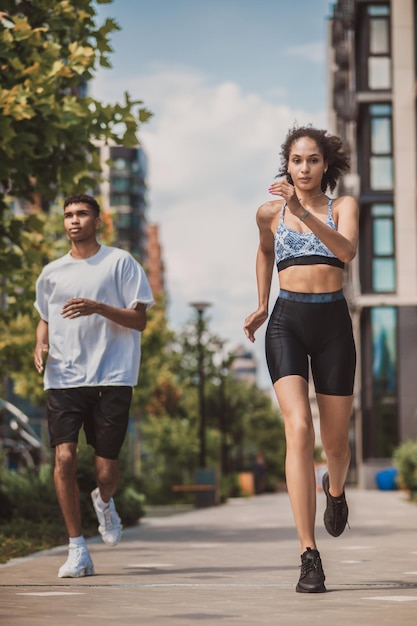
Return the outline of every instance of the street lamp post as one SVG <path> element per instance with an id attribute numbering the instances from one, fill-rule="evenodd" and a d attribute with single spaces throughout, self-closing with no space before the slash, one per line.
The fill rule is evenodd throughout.
<path id="1" fill-rule="evenodd" d="M 211 304 L 207 302 L 194 302 L 189 304 L 196 310 L 198 315 L 197 322 L 197 341 L 198 353 L 199 403 L 200 420 L 199 429 L 199 440 L 200 444 L 199 459 L 199 464 L 200 468 L 206 468 L 206 417 L 205 394 L 205 382 L 204 359 L 204 353 L 202 341 L 202 335 L 204 328 L 204 322 L 203 318 L 204 312 Z"/>

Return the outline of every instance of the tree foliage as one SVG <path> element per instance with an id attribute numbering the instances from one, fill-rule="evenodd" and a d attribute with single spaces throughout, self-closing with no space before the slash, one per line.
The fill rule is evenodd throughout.
<path id="1" fill-rule="evenodd" d="M 149 118 L 150 114 L 140 101 L 133 101 L 127 93 L 123 104 L 104 104 L 88 95 L 86 86 L 99 66 L 109 67 L 110 34 L 119 28 L 113 19 L 107 19 L 100 27 L 95 24 L 95 5 L 105 0 L 3 0 L 0 11 L 0 265 L 2 279 L 0 286 L 0 322 L 7 326 L 19 315 L 32 315 L 32 300 L 22 297 L 27 287 L 27 279 L 44 253 L 39 215 L 17 215 L 12 206 L 16 198 L 28 200 L 32 209 L 59 196 L 86 191 L 96 186 L 100 165 L 97 141 L 110 141 L 127 146 L 138 143 L 137 132 L 141 123 Z"/>
<path id="2" fill-rule="evenodd" d="M 104 104 L 85 94 L 87 82 L 93 77 L 98 65 L 109 67 L 109 35 L 119 28 L 113 19 L 108 19 L 98 28 L 95 23 L 95 3 L 91 0 L 11 0 L 2 2 L 3 11 L 0 23 L 0 134 L 0 181 L 5 189 L 11 189 L 14 196 L 31 198 L 34 191 L 44 198 L 53 199 L 59 193 L 67 195 L 76 188 L 80 190 L 94 186 L 96 173 L 101 169 L 95 141 L 109 139 L 127 146 L 138 144 L 137 132 L 139 123 L 147 120 L 150 114 L 140 101 L 132 101 L 127 93 L 123 104 Z"/>
<path id="3" fill-rule="evenodd" d="M 151 320 L 143 335 L 143 355 L 139 385 L 136 393 L 141 407 L 139 425 L 139 438 L 144 491 L 151 502 L 160 503 L 186 498 L 172 493 L 172 484 L 192 483 L 199 463 L 199 426 L 200 414 L 198 394 L 198 329 L 192 320 L 177 334 L 168 331 L 165 320 L 165 310 L 160 310 Z M 279 411 L 273 404 L 270 396 L 256 386 L 235 379 L 229 369 L 233 356 L 224 352 L 224 342 L 209 331 L 209 320 L 205 318 L 202 336 L 205 377 L 207 466 L 218 468 L 220 476 L 253 470 L 257 452 L 262 452 L 266 460 L 268 488 L 273 489 L 277 483 L 284 481 L 285 438 L 283 424 Z"/>

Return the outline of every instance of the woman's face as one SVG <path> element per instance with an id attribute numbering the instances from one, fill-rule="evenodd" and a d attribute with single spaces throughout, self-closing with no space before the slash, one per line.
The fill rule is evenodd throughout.
<path id="1" fill-rule="evenodd" d="M 292 179 L 295 186 L 301 190 L 313 190 L 321 186 L 321 182 L 323 175 L 327 169 L 327 165 L 324 160 L 322 153 L 316 141 L 307 136 L 305 136 L 294 141 L 291 145 L 287 169 Z"/>

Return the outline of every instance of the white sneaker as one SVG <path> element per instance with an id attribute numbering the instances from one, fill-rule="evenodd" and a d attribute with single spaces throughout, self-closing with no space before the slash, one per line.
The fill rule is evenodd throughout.
<path id="1" fill-rule="evenodd" d="M 67 561 L 60 568 L 58 574 L 58 578 L 75 578 L 94 575 L 94 566 L 89 552 L 87 547 L 82 548 L 70 547 Z"/>
<path id="2" fill-rule="evenodd" d="M 99 523 L 98 530 L 101 535 L 104 542 L 109 545 L 115 545 L 120 541 L 122 533 L 122 527 L 121 520 L 115 508 L 113 498 L 111 498 L 104 510 L 101 510 L 98 505 L 97 501 L 99 494 L 99 489 L 97 488 L 91 492 L 91 498 Z"/>

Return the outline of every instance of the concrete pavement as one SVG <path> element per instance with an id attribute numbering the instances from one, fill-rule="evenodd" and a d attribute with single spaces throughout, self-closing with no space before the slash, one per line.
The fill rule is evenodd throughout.
<path id="1" fill-rule="evenodd" d="M 126 529 L 118 547 L 108 547 L 98 538 L 88 541 L 97 575 L 79 579 L 57 579 L 57 570 L 66 559 L 67 547 L 61 547 L 0 566 L 0 626 L 95 626 L 107 624 L 153 626 L 185 626 L 203 624 L 221 626 L 304 625 L 404 626 L 417 624 L 417 505 L 410 503 L 403 492 L 362 491 L 351 488 L 346 491 L 350 510 L 350 528 L 339 538 L 331 538 L 324 529 L 322 521 L 325 499 L 323 493 L 318 493 L 317 539 L 326 575 L 327 594 L 299 594 L 294 592 L 299 573 L 299 548 L 287 494 L 283 493 L 231 500 L 225 505 L 157 518 L 147 518 L 137 527 Z"/>

